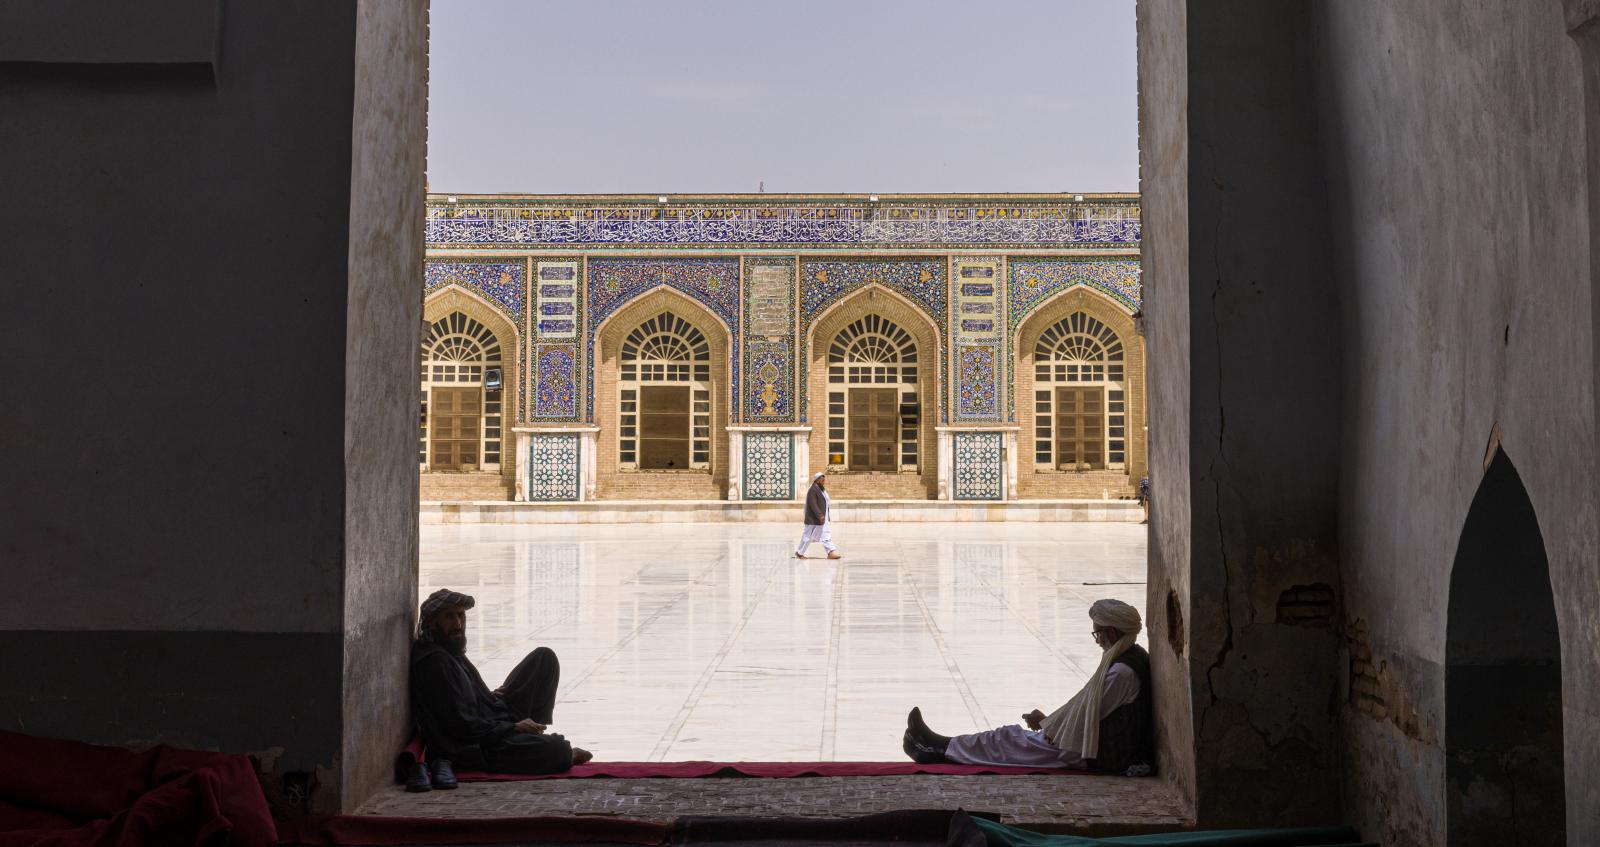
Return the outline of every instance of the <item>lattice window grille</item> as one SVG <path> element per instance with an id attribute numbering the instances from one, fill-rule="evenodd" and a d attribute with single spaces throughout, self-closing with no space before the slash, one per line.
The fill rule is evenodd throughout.
<path id="1" fill-rule="evenodd" d="M 689 385 L 692 389 L 690 418 L 686 423 L 690 431 L 690 470 L 709 470 L 711 447 L 710 356 L 709 343 L 703 333 L 683 318 L 667 311 L 643 322 L 630 333 L 621 345 L 619 357 L 619 391 L 618 464 L 622 470 L 637 470 L 639 461 L 640 415 L 640 383 Z"/>
<path id="2" fill-rule="evenodd" d="M 1113 329 L 1084 312 L 1075 312 L 1043 331 L 1034 349 L 1036 383 L 1065 383 L 1081 385 L 1103 385 L 1107 388 L 1106 418 L 1105 423 L 1107 468 L 1123 470 L 1126 466 L 1126 378 L 1124 345 Z M 1054 430 L 1055 418 L 1052 390 L 1035 391 L 1035 470 L 1055 470 L 1056 464 Z"/>
<path id="3" fill-rule="evenodd" d="M 431 385 L 463 386 L 482 385 L 488 369 L 500 365 L 502 348 L 494 333 L 482 324 L 460 312 L 453 312 L 429 325 L 420 346 L 422 383 L 420 403 L 419 460 L 424 471 L 428 465 L 428 413 Z M 501 460 L 503 409 L 503 395 L 500 389 L 486 390 L 484 395 L 481 443 L 482 469 L 498 470 Z"/>
<path id="4" fill-rule="evenodd" d="M 872 314 L 852 322 L 835 337 L 828 350 L 828 385 L 877 385 L 898 387 L 900 438 L 899 464 L 901 472 L 916 472 L 919 462 L 918 448 L 920 417 L 920 407 L 916 385 L 918 377 L 918 350 L 910 333 L 882 316 Z M 828 464 L 831 469 L 842 470 L 848 466 L 848 414 L 847 392 L 829 389 L 828 396 Z"/>

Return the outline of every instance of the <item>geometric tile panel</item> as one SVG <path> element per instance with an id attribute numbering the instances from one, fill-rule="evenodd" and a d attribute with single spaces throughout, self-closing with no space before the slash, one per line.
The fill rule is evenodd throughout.
<path id="1" fill-rule="evenodd" d="M 1034 307 L 1056 292 L 1075 285 L 1084 285 L 1108 294 L 1132 313 L 1140 308 L 1142 297 L 1140 261 L 1136 260 L 1078 259 L 1014 259 L 1010 262 L 1009 299 L 1009 326 L 1014 330 Z"/>
<path id="2" fill-rule="evenodd" d="M 580 497 L 580 438 L 574 434 L 532 434 L 530 440 L 527 495 L 529 501 L 577 501 Z"/>
<path id="3" fill-rule="evenodd" d="M 953 450 L 952 497 L 957 500 L 1001 500 L 1004 496 L 1003 482 L 1005 473 L 1003 457 L 1003 441 L 1001 433 L 981 432 L 953 432 Z"/>
<path id="4" fill-rule="evenodd" d="M 745 448 L 744 465 L 744 498 L 750 500 L 791 500 L 794 495 L 793 462 L 793 433 L 746 432 L 744 439 Z"/>

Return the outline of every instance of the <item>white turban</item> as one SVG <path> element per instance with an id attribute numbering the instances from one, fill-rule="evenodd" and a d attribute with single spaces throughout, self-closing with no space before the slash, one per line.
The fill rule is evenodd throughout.
<path id="1" fill-rule="evenodd" d="M 1134 607 L 1116 599 L 1103 599 L 1093 603 L 1088 613 L 1092 622 L 1098 626 L 1112 627 L 1123 633 L 1120 639 L 1104 650 L 1096 671 L 1082 689 L 1065 704 L 1047 717 L 1041 726 L 1047 738 L 1062 750 L 1075 750 L 1083 759 L 1093 759 L 1097 757 L 1099 727 L 1106 672 L 1115 659 L 1134 644 L 1142 625 L 1141 615 Z"/>
<path id="2" fill-rule="evenodd" d="M 818 472 L 813 475 L 811 482 L 814 483 L 819 479 L 825 476 L 825 472 Z"/>

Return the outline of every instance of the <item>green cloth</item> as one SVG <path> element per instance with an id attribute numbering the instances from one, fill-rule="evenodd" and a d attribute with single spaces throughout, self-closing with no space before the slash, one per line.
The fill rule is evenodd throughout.
<path id="1" fill-rule="evenodd" d="M 983 833 L 990 847 L 1114 847 L 1118 845 L 1143 845 L 1147 847 L 1377 847 L 1369 842 L 1360 842 L 1358 833 L 1350 827 L 1329 827 L 1286 829 L 1229 830 L 1169 833 L 1101 838 L 1067 835 L 1048 835 L 1012 827 L 974 816 L 973 821 Z"/>

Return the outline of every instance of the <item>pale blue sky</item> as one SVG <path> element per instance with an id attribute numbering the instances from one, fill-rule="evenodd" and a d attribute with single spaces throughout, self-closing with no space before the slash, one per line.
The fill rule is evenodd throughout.
<path id="1" fill-rule="evenodd" d="M 432 0 L 428 177 L 432 190 L 463 193 L 754 192 L 764 180 L 766 192 L 901 192 L 1132 191 L 1137 189 L 1134 1 L 1130 0 L 793 0 L 654 0 Z"/>

